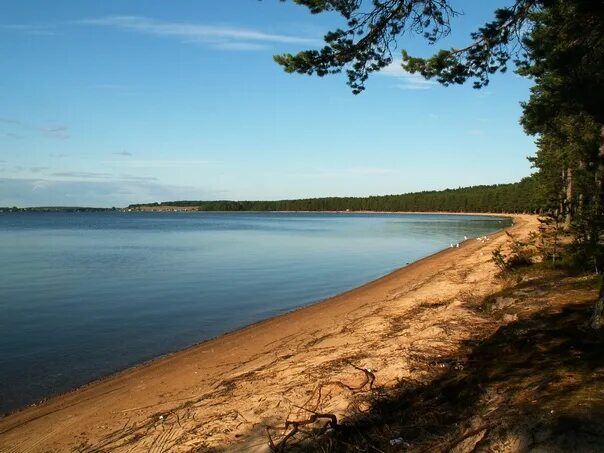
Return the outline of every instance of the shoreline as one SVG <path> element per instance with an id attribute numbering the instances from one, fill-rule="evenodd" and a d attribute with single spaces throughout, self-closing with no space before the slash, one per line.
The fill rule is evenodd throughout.
<path id="1" fill-rule="evenodd" d="M 448 211 L 382 211 L 360 210 L 284 210 L 277 211 L 273 210 L 229 210 L 225 211 L 215 210 L 199 210 L 188 207 L 170 206 L 164 206 L 163 209 L 156 207 L 149 207 L 144 209 L 136 208 L 138 209 L 120 208 L 118 212 L 132 213 L 136 212 L 153 213 L 173 212 L 182 213 L 200 213 L 213 214 L 242 213 L 255 213 L 260 214 L 264 213 L 269 214 L 273 213 L 294 214 L 298 213 L 303 214 L 374 214 L 413 215 L 446 215 L 469 216 L 480 216 L 491 217 L 512 218 L 513 216 L 538 215 L 530 213 L 514 213 L 504 212 L 500 213 L 488 212 L 470 212 Z"/>
<path id="2" fill-rule="evenodd" d="M 56 393 L 16 409 L 0 414 L 0 422 L 6 418 L 74 392 L 81 391 L 89 387 L 107 380 L 170 357 L 176 354 L 182 353 L 200 346 L 208 342 L 218 340 L 228 335 L 260 325 L 268 321 L 317 305 L 328 302 L 332 299 L 342 297 L 375 283 L 414 264 L 432 257 L 451 249 L 447 247 L 397 268 L 375 279 L 366 282 L 328 297 L 316 300 L 296 307 L 279 314 L 247 324 L 200 341 L 183 348 L 168 352 L 96 378 L 91 381 L 67 390 Z M 499 217 L 503 220 L 511 219 L 513 223 L 515 213 L 502 215 L 495 213 L 478 214 L 474 213 L 423 212 L 359 211 L 350 212 L 344 211 L 207 211 L 209 213 L 306 213 L 329 214 L 420 214 L 445 215 Z M 487 235 L 487 238 L 500 233 L 512 225 L 499 229 Z M 465 242 L 476 239 L 476 237 L 471 237 L 459 243 L 460 247 Z M 191 212 L 207 212 L 205 211 L 186 211 Z"/>
<path id="3" fill-rule="evenodd" d="M 130 385 L 126 395 L 137 401 L 152 403 L 144 407 L 160 408 L 175 400 L 166 401 L 159 395 L 141 395 L 132 390 L 133 381 L 140 378 L 154 380 L 163 384 L 162 378 L 163 374 L 174 375 L 173 365 L 186 365 L 191 371 L 191 355 L 205 358 L 214 353 L 215 349 L 222 349 L 222 357 L 214 358 L 218 368 L 235 365 L 235 369 L 246 362 L 239 349 L 248 347 L 246 338 L 265 335 L 278 341 L 285 339 L 286 328 L 283 333 L 269 332 L 277 325 L 284 325 L 295 331 L 308 326 L 310 321 L 304 318 L 321 317 L 330 313 L 337 316 L 349 314 L 359 308 L 359 299 L 368 293 L 383 291 L 386 287 L 399 285 L 403 279 L 413 280 L 417 273 L 423 273 L 437 261 L 470 248 L 480 249 L 489 245 L 472 239 L 462 242 L 459 249 L 445 249 L 397 269 L 379 278 L 331 297 L 296 308 L 287 312 L 240 328 L 190 346 L 184 349 L 160 356 L 151 360 L 101 378 L 65 393 L 59 394 L 32 406 L 27 406 L 0 419 L 0 450 L 8 446 L 10 451 L 11 440 L 19 445 L 35 451 L 40 445 L 37 441 L 32 445 L 17 433 L 23 429 L 42 429 L 47 423 L 56 424 L 51 419 L 67 412 L 68 418 L 79 417 L 70 413 L 70 408 L 82 406 L 89 411 L 94 409 L 95 403 L 86 403 L 92 400 L 105 405 L 105 416 L 88 413 L 88 418 L 96 420 L 108 420 L 107 413 L 119 412 L 117 401 L 123 400 L 105 396 L 119 392 Z M 457 213 L 457 215 L 476 215 L 506 218 L 512 218 L 513 224 L 488 235 L 493 239 L 502 237 L 507 229 L 518 229 L 530 222 L 535 223 L 536 216 L 492 213 Z M 63 429 L 42 436 L 45 441 L 54 441 L 58 447 L 75 447 L 68 430 Z M 189 398 L 195 398 L 188 392 L 190 377 L 170 387 L 170 392 L 190 394 Z M 99 431 L 89 426 L 89 431 L 83 430 L 87 442 L 100 436 L 107 428 Z M 215 388 L 218 382 L 210 376 L 204 383 L 207 389 Z M 143 407 L 126 409 L 126 411 L 142 411 L 138 416 L 144 418 L 149 415 Z M 262 349 L 267 345 L 261 345 L 256 352 L 261 355 L 269 352 Z M 234 362 L 224 360 L 236 356 Z M 220 369 L 217 378 L 225 374 Z M 433 214 L 455 214 L 451 213 L 428 213 Z M 323 323 L 331 321 L 328 317 Z"/>
<path id="4" fill-rule="evenodd" d="M 113 213 L 117 212 L 124 213 L 135 213 L 139 212 L 144 213 L 203 213 L 208 214 L 253 213 L 260 214 L 264 213 L 269 214 L 273 213 L 292 214 L 298 213 L 303 214 L 374 214 L 413 215 L 441 215 L 474 216 L 512 218 L 513 216 L 538 215 L 531 213 L 514 213 L 504 212 L 500 213 L 488 212 L 470 212 L 448 211 L 399 211 L 343 210 L 292 210 L 288 211 L 262 210 L 229 210 L 225 211 L 213 210 L 199 210 L 186 207 L 171 206 L 165 209 L 152 208 L 142 209 L 117 208 L 114 210 L 111 208 L 41 208 L 33 207 L 17 208 L 17 211 L 0 211 L 0 213 Z"/>

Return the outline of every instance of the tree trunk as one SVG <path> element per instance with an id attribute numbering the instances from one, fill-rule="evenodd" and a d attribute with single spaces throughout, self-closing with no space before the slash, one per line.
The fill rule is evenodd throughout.
<path id="1" fill-rule="evenodd" d="M 595 224 L 594 233 L 596 236 L 595 241 L 600 247 L 601 236 L 604 232 L 604 124 L 601 127 L 601 144 L 599 148 L 598 163 L 598 170 L 596 174 L 597 181 L 596 185 L 596 189 Z M 597 272 L 604 275 L 604 253 L 598 253 L 597 255 L 600 261 L 596 263 Z M 600 294 L 600 298 L 602 298 L 602 291 Z M 604 279 L 602 284 L 604 287 Z"/>
<path id="2" fill-rule="evenodd" d="M 576 209 L 575 213 L 580 217 L 583 215 L 584 201 L 584 190 L 579 189 L 581 190 L 578 190 L 578 197 Z M 585 174 L 585 170 L 587 169 L 587 164 L 584 160 L 580 160 L 579 164 L 580 174 Z"/>
<path id="3" fill-rule="evenodd" d="M 563 169 L 561 173 L 561 186 L 557 195 L 558 203 L 558 208 L 556 214 L 557 217 L 560 218 L 565 215 L 565 207 L 564 203 L 565 198 L 563 194 L 565 193 L 565 185 L 567 180 L 566 177 L 566 169 Z"/>
<path id="4" fill-rule="evenodd" d="M 599 298 L 595 305 L 594 311 L 591 318 L 589 322 L 589 326 L 593 329 L 604 329 L 604 278 L 600 285 Z"/>
<path id="5" fill-rule="evenodd" d="M 596 217 L 596 222 L 598 222 L 596 229 L 598 236 L 602 231 L 602 226 L 600 223 L 602 222 L 604 202 L 604 124 L 601 128 L 601 145 L 599 149 L 599 157 L 597 177 L 598 178 L 597 185 Z M 595 305 L 594 311 L 589 323 L 590 327 L 594 329 L 604 329 L 604 263 L 599 262 L 596 267 L 598 272 L 603 276 L 600 285 L 599 298 Z"/>
<path id="6" fill-rule="evenodd" d="M 566 172 L 566 189 L 565 212 L 565 217 L 564 230 L 569 231 L 571 227 L 573 218 L 573 173 L 572 168 L 569 167 Z"/>

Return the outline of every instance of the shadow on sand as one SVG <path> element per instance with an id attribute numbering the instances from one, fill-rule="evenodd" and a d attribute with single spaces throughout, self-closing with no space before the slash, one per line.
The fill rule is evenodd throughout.
<path id="1" fill-rule="evenodd" d="M 424 382 L 402 381 L 393 389 L 382 389 L 372 394 L 368 410 L 351 417 L 329 434 L 288 447 L 287 451 L 381 452 L 400 451 L 514 451 L 562 451 L 589 452 L 604 451 L 604 337 L 581 327 L 587 322 L 593 308 L 593 280 L 582 278 L 561 278 L 551 275 L 519 284 L 473 307 L 492 316 L 518 319 L 503 326 L 487 339 L 466 343 L 465 353 L 448 357 L 439 362 L 445 369 L 434 372 L 431 380 Z M 494 301 L 509 301 L 505 310 L 494 310 Z"/>

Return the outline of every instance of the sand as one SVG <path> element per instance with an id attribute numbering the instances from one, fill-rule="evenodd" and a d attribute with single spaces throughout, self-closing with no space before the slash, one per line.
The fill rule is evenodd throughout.
<path id="1" fill-rule="evenodd" d="M 345 386 L 354 388 L 364 383 L 365 374 L 354 367 L 373 369 L 377 385 L 388 386 L 417 373 L 404 358 L 412 354 L 432 355 L 436 360 L 445 348 L 450 349 L 471 337 L 475 315 L 464 304 L 499 291 L 503 284 L 491 259 L 492 250 L 508 240 L 502 231 L 489 237 L 489 241 L 467 240 L 458 248 L 449 249 L 419 261 L 368 284 L 319 303 L 248 327 L 107 378 L 6 417 L 0 420 L 0 451 L 184 451 L 228 447 L 233 450 L 268 451 L 265 424 L 282 424 L 286 418 L 306 417 L 295 407 L 306 404 L 345 418 L 356 395 Z M 507 231 L 523 237 L 538 227 L 536 216 L 514 215 L 515 223 Z M 323 383 L 320 399 L 315 391 Z M 335 380 L 346 385 L 334 385 Z"/>

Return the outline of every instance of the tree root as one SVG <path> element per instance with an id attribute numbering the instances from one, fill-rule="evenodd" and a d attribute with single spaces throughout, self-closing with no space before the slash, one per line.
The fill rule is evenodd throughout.
<path id="1" fill-rule="evenodd" d="M 320 420 L 325 419 L 329 421 L 318 431 L 314 434 L 320 435 L 324 434 L 329 428 L 336 428 L 338 424 L 336 415 L 329 413 L 316 413 L 314 411 L 308 419 L 296 421 L 286 421 L 283 427 L 266 426 L 266 432 L 271 450 L 275 452 L 283 452 L 286 446 L 287 441 L 294 436 L 300 431 L 300 427 L 313 424 Z M 274 442 L 270 432 L 272 430 L 283 430 L 284 436 L 280 441 L 276 443 Z"/>
<path id="2" fill-rule="evenodd" d="M 289 414 L 283 426 L 265 426 L 269 446 L 273 452 L 282 452 L 286 449 L 287 442 L 297 434 L 303 431 L 304 427 L 314 424 L 322 420 L 328 420 L 321 428 L 306 433 L 317 436 L 323 435 L 329 429 L 336 429 L 338 425 L 337 416 L 332 413 L 317 412 L 323 397 L 323 388 L 329 386 L 335 386 L 343 388 L 353 393 L 358 393 L 367 390 L 373 390 L 375 379 L 374 369 L 364 368 L 357 366 L 350 362 L 346 362 L 352 367 L 364 373 L 365 379 L 361 384 L 355 387 L 351 386 L 340 381 L 330 381 L 319 384 L 313 391 L 309 399 L 305 402 L 303 406 L 293 406 L 299 409 L 307 412 L 311 414 L 307 419 L 293 421 L 288 419 Z M 282 438 L 276 443 L 272 436 L 270 431 L 282 431 Z M 317 401 L 311 409 L 307 407 L 315 397 Z"/>

